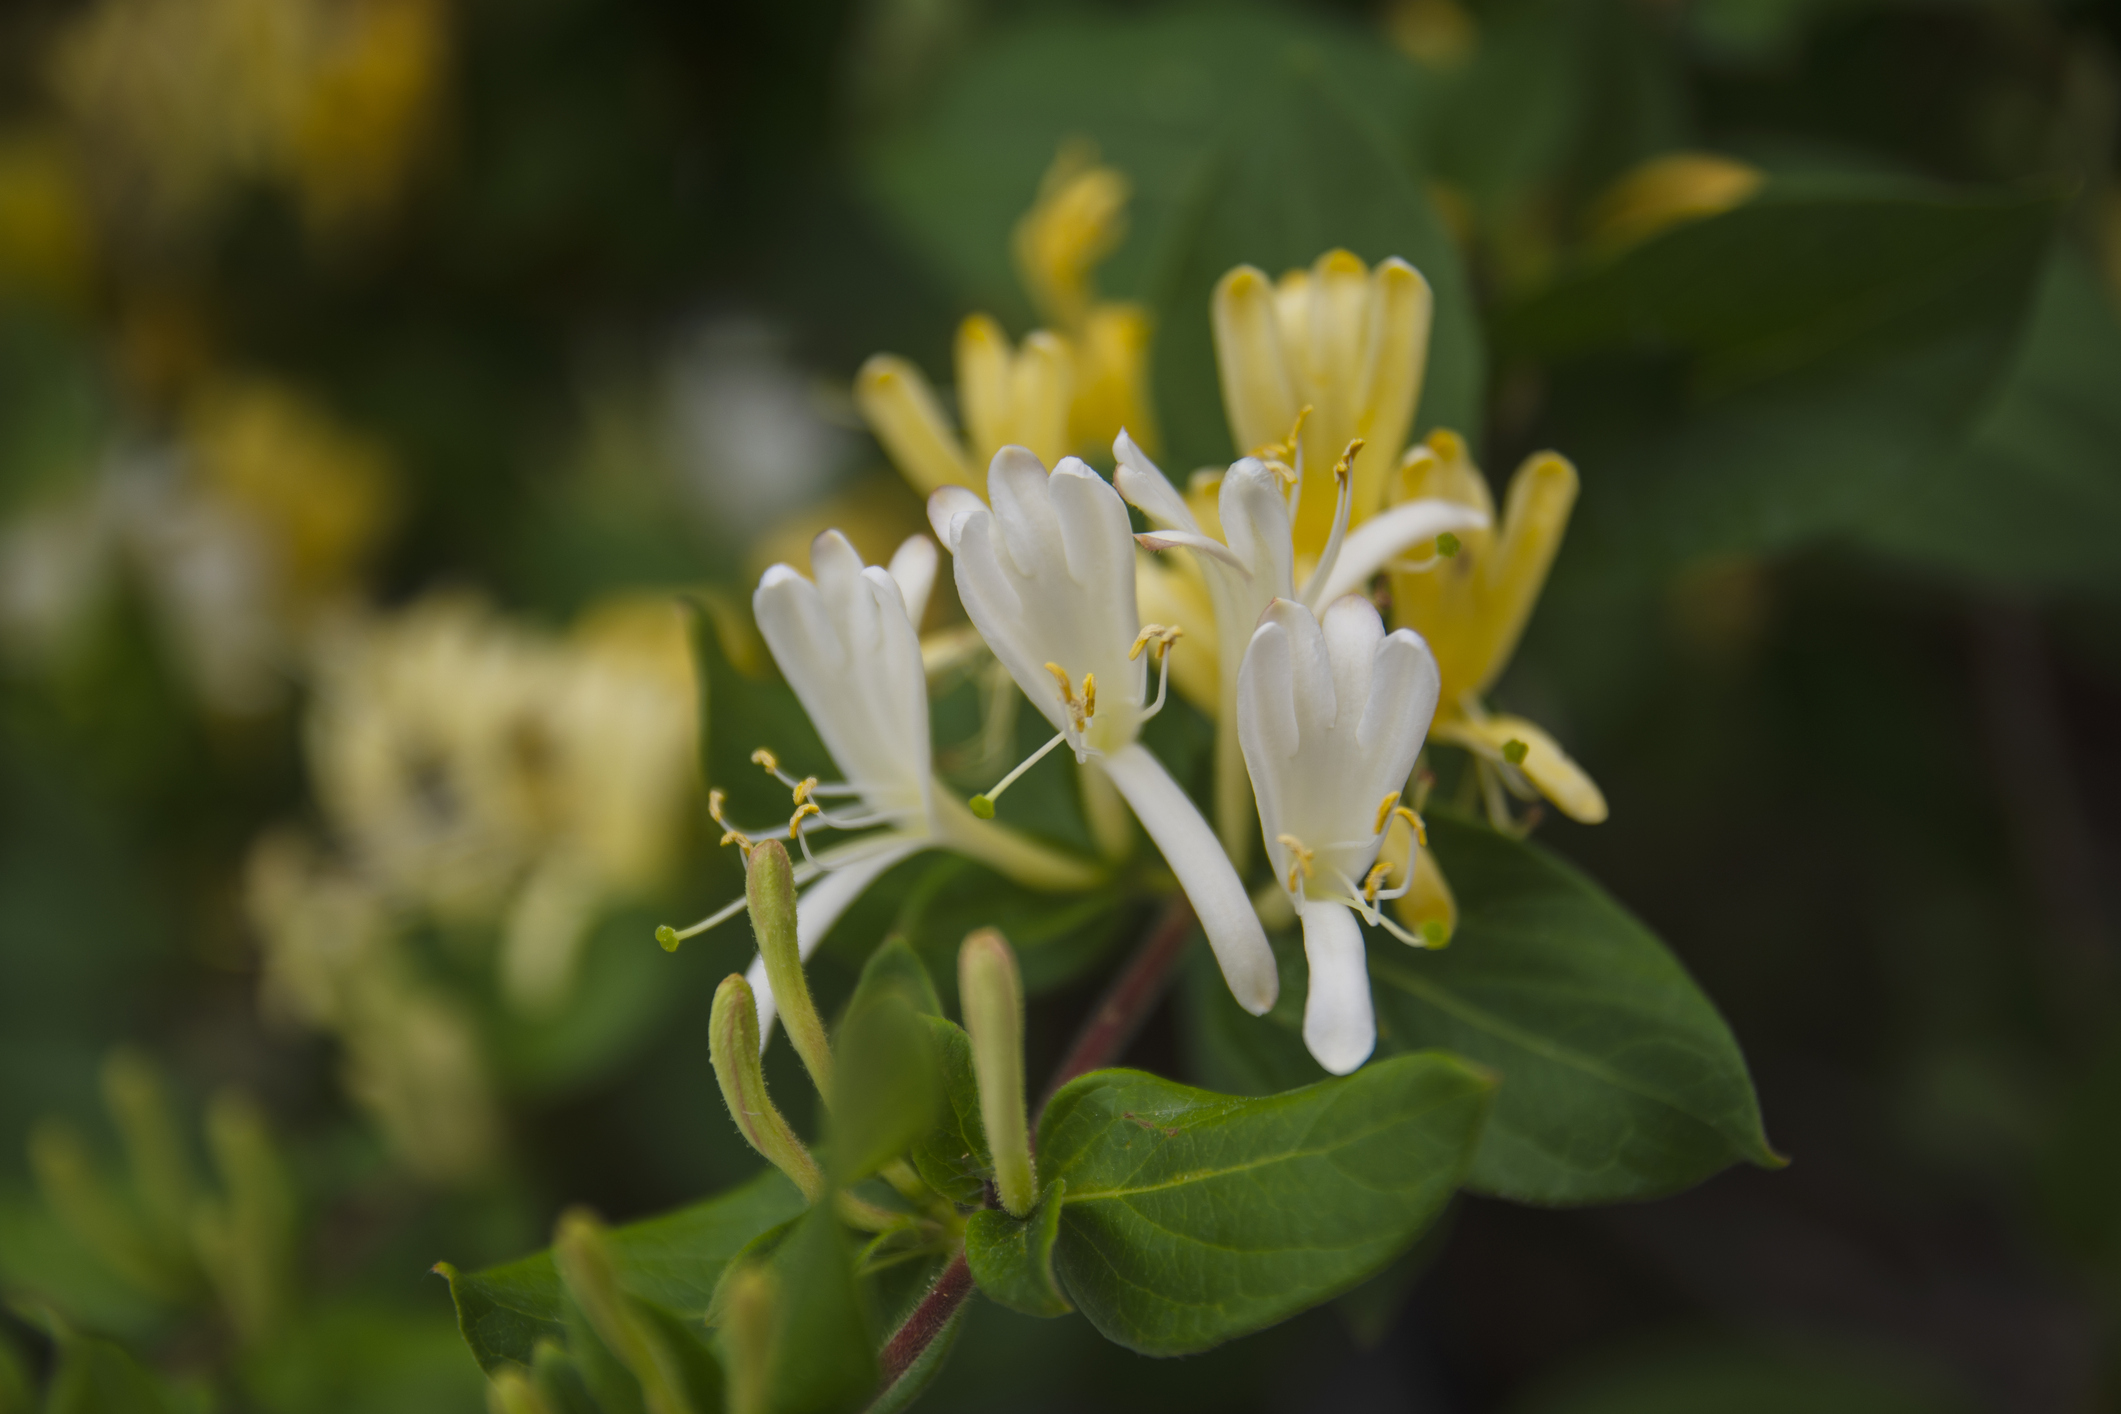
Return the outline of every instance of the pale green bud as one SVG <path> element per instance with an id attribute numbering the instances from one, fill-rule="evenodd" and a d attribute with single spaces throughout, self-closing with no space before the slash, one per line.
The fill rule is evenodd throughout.
<path id="1" fill-rule="evenodd" d="M 648 1414 L 694 1414 L 676 1357 L 667 1348 L 659 1333 L 638 1313 L 619 1285 L 617 1269 L 606 1244 L 603 1226 L 591 1213 L 577 1207 L 562 1214 L 554 1232 L 553 1251 L 555 1264 L 571 1298 L 610 1352 L 639 1382 Z"/>
<path id="2" fill-rule="evenodd" d="M 1023 1040 L 1024 1026 L 1022 982 L 1012 950 L 1000 932 L 987 928 L 968 935 L 960 950 L 959 971 L 962 1015 L 970 1039 L 982 1115 L 996 1171 L 996 1186 L 1004 1206 L 1014 1216 L 1023 1217 L 1036 1205 L 1038 1190 L 1028 1131 L 1024 1078 Z"/>
<path id="3" fill-rule="evenodd" d="M 767 1092 L 760 1056 L 756 1000 L 744 977 L 732 973 L 718 988 L 713 1004 L 710 1025 L 710 1049 L 714 1069 L 726 1106 L 749 1144 L 797 1184 L 809 1201 L 815 1203 L 824 1191 L 824 1178 L 813 1158 L 773 1104 Z"/>
<path id="4" fill-rule="evenodd" d="M 762 960 L 782 1022 L 821 1097 L 831 1098 L 832 1056 L 826 1031 L 809 990 L 798 946 L 796 900 L 790 860 L 781 843 L 768 840 L 753 847 L 748 856 L 746 893 L 747 905 Z"/>

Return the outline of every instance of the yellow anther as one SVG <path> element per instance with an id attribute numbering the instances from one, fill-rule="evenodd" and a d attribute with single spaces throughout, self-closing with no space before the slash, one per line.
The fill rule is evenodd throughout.
<path id="1" fill-rule="evenodd" d="M 1375 864 L 1366 877 L 1363 888 L 1365 902 L 1376 904 L 1378 893 L 1388 879 L 1391 865 L 1381 860 Z"/>
<path id="2" fill-rule="evenodd" d="M 1350 440 L 1333 469 L 1333 473 L 1336 485 L 1343 484 L 1351 473 L 1352 462 L 1365 444 L 1364 439 L 1356 438 Z"/>
<path id="3" fill-rule="evenodd" d="M 759 765 L 771 773 L 778 773 L 780 765 L 776 754 L 768 748 L 760 747 L 752 752 L 749 759 L 754 764 Z"/>
<path id="4" fill-rule="evenodd" d="M 1373 830 L 1373 835 L 1383 834 L 1392 816 L 1394 809 L 1400 802 L 1400 796 L 1397 791 L 1384 796 L 1377 809 Z"/>
<path id="5" fill-rule="evenodd" d="M 797 783 L 793 788 L 793 801 L 797 806 L 801 806 L 809 802 L 820 781 L 817 777 L 811 776 Z"/>
<path id="6" fill-rule="evenodd" d="M 1077 733 L 1084 732 L 1095 711 L 1095 691 L 1094 674 L 1086 673 L 1082 700 L 1078 701 L 1069 674 L 1059 664 L 1049 661 L 1043 666 L 1057 681 L 1072 724 Z"/>
<path id="7" fill-rule="evenodd" d="M 1425 823 L 1418 813 L 1402 805 L 1395 808 L 1394 814 L 1405 819 L 1413 830 L 1416 841 L 1421 847 L 1426 848 L 1428 844 Z"/>
<path id="8" fill-rule="evenodd" d="M 1288 464 L 1295 461 L 1298 455 L 1301 427 L 1314 408 L 1307 403 L 1298 412 L 1287 437 L 1283 442 L 1263 444 L 1253 452 L 1254 456 L 1268 463 L 1288 481 L 1295 480 L 1295 474 Z"/>
<path id="9" fill-rule="evenodd" d="M 822 816 L 821 808 L 813 801 L 804 800 L 800 803 L 790 819 L 788 827 L 789 840 L 793 841 L 799 838 L 801 821 L 808 816 Z"/>
<path id="10" fill-rule="evenodd" d="M 1276 841 L 1290 851 L 1291 861 L 1286 880 L 1287 889 L 1293 894 L 1299 891 L 1298 875 L 1307 880 L 1314 874 L 1314 852 L 1293 835 L 1283 833 L 1276 836 Z"/>
<path id="11" fill-rule="evenodd" d="M 1135 661 L 1145 648 L 1153 643 L 1158 657 L 1169 650 L 1172 645 L 1183 636 L 1182 628 L 1175 625 L 1148 624 L 1143 626 L 1130 648 L 1129 661 Z"/>
<path id="12" fill-rule="evenodd" d="M 711 817 L 725 832 L 718 843 L 723 846 L 736 842 L 747 861 L 753 842 L 745 833 L 734 826 L 724 817 L 724 810 L 726 797 L 724 792 L 718 788 L 709 790 L 708 809 Z"/>

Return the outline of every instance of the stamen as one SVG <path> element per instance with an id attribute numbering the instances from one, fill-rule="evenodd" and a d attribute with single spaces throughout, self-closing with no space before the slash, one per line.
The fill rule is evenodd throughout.
<path id="1" fill-rule="evenodd" d="M 1345 487 L 1349 483 L 1353 461 L 1365 444 L 1365 439 L 1355 438 L 1350 440 L 1333 469 L 1333 474 L 1337 486 Z"/>
<path id="2" fill-rule="evenodd" d="M 1380 860 L 1371 869 L 1364 882 L 1362 891 L 1365 899 L 1374 907 L 1377 900 L 1378 892 L 1389 878 L 1390 866 L 1387 862 Z"/>
<path id="3" fill-rule="evenodd" d="M 1159 684 L 1155 699 L 1144 712 L 1140 720 L 1144 723 L 1158 715 L 1165 705 L 1169 682 L 1171 647 L 1182 635 L 1181 628 L 1150 625 L 1136 641 L 1135 648 L 1130 654 L 1130 661 L 1153 629 L 1158 630 L 1158 647 L 1156 651 L 1159 664 Z"/>
<path id="4" fill-rule="evenodd" d="M 753 763 L 761 766 L 770 773 L 779 774 L 780 768 L 776 754 L 768 748 L 760 747 L 752 752 L 749 759 Z"/>
<path id="5" fill-rule="evenodd" d="M 1079 701 L 1075 695 L 1071 679 L 1066 671 L 1056 663 L 1049 661 L 1044 665 L 1057 681 L 1075 733 L 1080 735 L 1087 730 L 1088 724 L 1095 711 L 1095 691 L 1094 674 L 1086 673 L 1083 698 Z"/>
<path id="6" fill-rule="evenodd" d="M 733 902 L 691 926 L 681 930 L 668 925 L 659 925 L 655 931 L 656 940 L 667 951 L 675 951 L 682 941 L 711 929 L 745 909 L 748 900 L 740 894 Z"/>
<path id="7" fill-rule="evenodd" d="M 796 805 L 801 806 L 809 802 L 813 794 L 817 789 L 819 782 L 817 777 L 813 776 L 804 779 L 793 787 L 793 800 Z"/>
<path id="8" fill-rule="evenodd" d="M 1397 791 L 1386 795 L 1381 801 L 1378 807 L 1373 828 L 1373 835 L 1383 834 L 1395 808 L 1399 804 L 1400 796 Z"/>
<path id="9" fill-rule="evenodd" d="M 1153 644 L 1153 651 L 1160 658 L 1165 655 L 1176 641 L 1183 637 L 1183 629 L 1175 625 L 1169 626 L 1151 623 L 1143 626 L 1130 648 L 1128 656 L 1129 661 L 1135 661 L 1145 648 Z"/>
<path id="10" fill-rule="evenodd" d="M 1080 731 L 1095 714 L 1096 691 L 1094 673 L 1086 672 L 1084 681 L 1083 710 L 1084 723 L 1078 725 Z M 1519 760 L 1522 756 L 1522 750 L 1520 749 Z"/>
<path id="11" fill-rule="evenodd" d="M 708 805 L 710 818 L 725 831 L 718 844 L 724 846 L 733 843 L 737 844 L 747 862 L 754 842 L 745 832 L 731 824 L 726 818 L 724 812 L 726 797 L 723 791 L 717 788 L 710 790 Z"/>
<path id="12" fill-rule="evenodd" d="M 1284 833 L 1276 836 L 1276 841 L 1290 851 L 1292 858 L 1286 880 L 1287 889 L 1292 894 L 1299 894 L 1301 890 L 1298 880 L 1299 873 L 1306 881 L 1314 876 L 1314 852 L 1295 836 Z"/>
<path id="13" fill-rule="evenodd" d="M 994 819 L 996 801 L 1004 791 L 1042 758 L 1067 739 L 1067 734 L 1059 732 L 1008 773 L 997 785 L 987 792 L 972 797 L 968 803 L 975 816 L 982 819 Z"/>
<path id="14" fill-rule="evenodd" d="M 806 800 L 801 802 L 790 818 L 788 832 L 790 840 L 795 841 L 803 837 L 799 825 L 808 816 L 822 816 L 823 812 L 815 802 Z"/>

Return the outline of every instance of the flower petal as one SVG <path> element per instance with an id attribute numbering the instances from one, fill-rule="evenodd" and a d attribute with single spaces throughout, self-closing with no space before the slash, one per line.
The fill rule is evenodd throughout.
<path id="1" fill-rule="evenodd" d="M 1142 511 L 1152 524 L 1162 529 L 1199 534 L 1200 526 L 1176 489 L 1123 429 L 1115 440 L 1113 448 L 1116 464 L 1113 483 L 1123 498 Z"/>
<path id="2" fill-rule="evenodd" d="M 1342 904 L 1308 900 L 1299 905 L 1309 970 L 1309 986 L 1302 1031 L 1308 1049 L 1323 1067 L 1335 1075 L 1346 1075 L 1361 1066 L 1375 1048 L 1376 1033 L 1363 936 L 1354 914 Z"/>
<path id="3" fill-rule="evenodd" d="M 1212 325 L 1223 398 L 1236 448 L 1244 454 L 1286 437 L 1298 410 L 1297 396 L 1283 353 L 1273 286 L 1259 269 L 1242 265 L 1228 272 L 1217 284 L 1211 300 Z"/>
<path id="4" fill-rule="evenodd" d="M 1206 821 L 1160 763 L 1139 744 L 1131 744 L 1105 756 L 1104 767 L 1179 880 L 1193 906 L 1233 996 L 1248 1011 L 1257 1016 L 1272 1008 L 1280 983 L 1273 954 L 1242 883 Z"/>
<path id="5" fill-rule="evenodd" d="M 925 536 L 916 534 L 907 538 L 894 553 L 889 563 L 888 571 L 900 594 L 908 620 L 917 629 L 924 615 L 937 573 L 939 557 L 935 542 Z"/>
<path id="6" fill-rule="evenodd" d="M 987 511 L 986 504 L 977 493 L 960 486 L 945 486 L 934 491 L 928 499 L 927 510 L 931 526 L 944 547 L 955 554 L 963 519 L 971 513 Z"/>
<path id="7" fill-rule="evenodd" d="M 1362 590 L 1379 570 L 1411 548 L 1447 532 L 1465 532 L 1488 527 L 1488 517 L 1479 510 L 1450 501 L 1430 498 L 1402 503 L 1370 517 L 1346 535 L 1332 564 L 1322 566 L 1324 582 L 1306 588 L 1306 599 L 1315 606 L 1330 604 L 1343 595 Z"/>
<path id="8" fill-rule="evenodd" d="M 975 486 L 976 473 L 924 375 L 908 361 L 891 355 L 876 355 L 865 362 L 855 381 L 855 400 L 859 410 L 892 461 L 917 492 L 928 495 L 945 486 Z"/>

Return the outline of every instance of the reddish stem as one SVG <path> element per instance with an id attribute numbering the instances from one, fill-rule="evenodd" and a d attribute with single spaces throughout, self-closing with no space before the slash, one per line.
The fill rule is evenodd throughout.
<path id="1" fill-rule="evenodd" d="M 1172 902 L 1086 1021 L 1048 1085 L 1038 1107 L 1041 1113 L 1054 1093 L 1072 1079 L 1108 1064 L 1124 1050 L 1160 999 L 1189 940 L 1196 919 L 1189 902 L 1180 894 Z M 947 1326 L 975 1287 L 962 1251 L 947 1266 L 931 1290 L 886 1343 L 880 1357 L 883 1391 L 900 1381 Z"/>
<path id="2" fill-rule="evenodd" d="M 1070 1049 L 1050 1079 L 1037 1107 L 1039 1115 L 1059 1089 L 1075 1078 L 1111 1063 L 1124 1051 L 1158 1003 L 1191 936 L 1196 919 L 1189 901 L 1182 893 L 1173 898 L 1156 925 L 1084 1023 Z"/>
<path id="3" fill-rule="evenodd" d="M 895 1385 L 945 1329 L 973 1288 L 972 1279 L 965 1256 L 960 1252 L 943 1271 L 935 1285 L 887 1342 L 880 1357 L 884 1390 Z"/>

